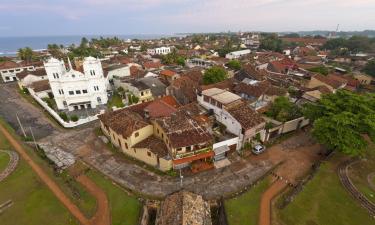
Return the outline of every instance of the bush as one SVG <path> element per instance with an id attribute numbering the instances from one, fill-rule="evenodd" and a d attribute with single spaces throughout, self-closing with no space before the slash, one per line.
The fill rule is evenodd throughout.
<path id="1" fill-rule="evenodd" d="M 70 121 L 69 120 L 69 119 L 65 112 L 60 112 L 62 113 L 59 113 L 60 118 L 64 120 L 66 122 Z"/>
<path id="2" fill-rule="evenodd" d="M 29 93 L 30 95 L 29 90 L 25 87 L 23 87 L 22 90 L 23 93 L 28 95 Z"/>
<path id="3" fill-rule="evenodd" d="M 208 84 L 212 84 L 220 82 L 226 79 L 227 79 L 227 71 L 223 68 L 218 66 L 214 66 L 206 70 L 203 76 L 203 83 L 207 85 Z"/>
<path id="4" fill-rule="evenodd" d="M 73 115 L 70 117 L 71 121 L 75 122 L 79 120 L 78 116 L 77 115 Z"/>
<path id="5" fill-rule="evenodd" d="M 241 65 L 240 61 L 236 60 L 232 60 L 228 62 L 227 65 L 230 69 L 236 70 L 240 70 L 241 69 Z"/>

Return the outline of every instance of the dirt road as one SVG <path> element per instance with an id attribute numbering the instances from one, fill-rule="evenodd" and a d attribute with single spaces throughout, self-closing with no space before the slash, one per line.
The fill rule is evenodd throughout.
<path id="1" fill-rule="evenodd" d="M 272 199 L 276 196 L 283 190 L 287 187 L 287 183 L 285 181 L 281 180 L 276 180 L 262 195 L 261 199 L 260 208 L 259 221 L 259 225 L 270 225 L 271 223 L 271 204 Z"/>
<path id="2" fill-rule="evenodd" d="M 19 142 L 11 135 L 7 129 L 0 124 L 0 130 L 8 140 L 13 147 L 30 166 L 33 170 L 59 200 L 71 213 L 82 225 L 110 225 L 110 211 L 106 194 L 94 183 L 90 179 L 84 175 L 77 177 L 77 181 L 81 183 L 97 200 L 98 205 L 96 214 L 91 219 L 87 219 L 84 215 L 74 203 L 67 197 L 56 183 L 44 172 L 42 168 L 31 159 L 27 152 Z"/>

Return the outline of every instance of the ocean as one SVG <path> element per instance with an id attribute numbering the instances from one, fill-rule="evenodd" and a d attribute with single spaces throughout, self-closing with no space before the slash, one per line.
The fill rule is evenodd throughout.
<path id="1" fill-rule="evenodd" d="M 89 39 L 93 38 L 108 37 L 113 37 L 115 36 L 121 39 L 153 39 L 173 36 L 170 35 L 146 34 L 142 34 L 138 35 L 85 35 L 63 36 L 43 36 L 21 37 L 0 37 L 0 56 L 12 56 L 16 55 L 19 48 L 28 47 L 32 48 L 34 50 L 41 50 L 46 49 L 48 44 L 55 44 L 67 46 L 73 44 L 79 44 L 82 38 L 85 37 Z"/>

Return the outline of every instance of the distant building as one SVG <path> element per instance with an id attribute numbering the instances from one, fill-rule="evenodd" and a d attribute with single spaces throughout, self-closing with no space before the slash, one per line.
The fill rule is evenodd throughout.
<path id="1" fill-rule="evenodd" d="M 171 47 L 161 47 L 157 48 L 147 49 L 147 53 L 151 55 L 165 55 L 170 53 L 171 51 Z"/>
<path id="2" fill-rule="evenodd" d="M 0 74 L 4 82 L 8 82 L 17 81 L 17 77 L 15 76 L 19 73 L 24 72 L 31 72 L 36 70 L 36 68 L 42 68 L 32 64 L 24 63 L 18 63 L 11 61 L 0 62 Z"/>
<path id="3" fill-rule="evenodd" d="M 87 108 L 95 108 L 99 105 L 106 104 L 108 100 L 106 87 L 107 85 L 106 79 L 104 76 L 100 60 L 90 57 L 84 58 L 83 67 L 83 72 L 78 71 L 73 69 L 69 60 L 69 67 L 67 71 L 64 62 L 54 58 L 49 59 L 48 61 L 44 63 L 45 68 L 58 110 L 64 110 L 66 109 L 70 111 Z"/>
<path id="4" fill-rule="evenodd" d="M 250 49 L 246 49 L 244 50 L 243 50 L 231 52 L 227 54 L 226 54 L 225 58 L 232 60 L 233 59 L 237 59 L 242 57 L 251 53 L 251 50 Z"/>

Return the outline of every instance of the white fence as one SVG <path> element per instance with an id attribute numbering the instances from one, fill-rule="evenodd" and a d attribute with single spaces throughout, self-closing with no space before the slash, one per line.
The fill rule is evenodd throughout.
<path id="1" fill-rule="evenodd" d="M 213 150 L 214 150 L 222 146 L 230 146 L 235 144 L 237 145 L 237 149 L 236 149 L 237 151 L 240 146 L 239 143 L 239 137 L 234 137 L 234 138 L 226 140 L 221 142 L 215 143 L 213 145 Z"/>
<path id="2" fill-rule="evenodd" d="M 28 88 L 30 94 L 46 111 L 54 118 L 65 128 L 72 128 L 88 123 L 93 121 L 98 120 L 98 115 L 100 115 L 100 113 L 93 116 L 85 117 L 87 118 L 82 118 L 77 121 L 71 121 L 67 122 L 62 119 L 59 115 L 58 113 L 48 106 L 48 104 L 38 97 L 33 90 L 29 88 L 29 90 Z"/>

